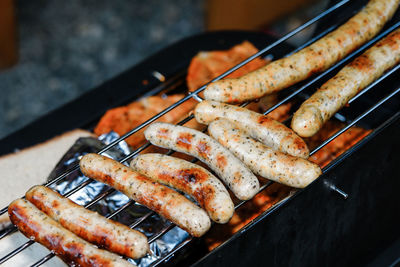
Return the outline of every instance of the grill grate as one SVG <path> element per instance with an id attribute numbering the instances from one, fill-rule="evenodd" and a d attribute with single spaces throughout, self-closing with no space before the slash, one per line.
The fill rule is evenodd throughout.
<path id="1" fill-rule="evenodd" d="M 400 26 L 400 22 L 397 22 L 387 29 L 344 58 L 322 73 L 318 75 L 291 93 L 272 107 L 267 110 L 264 114 L 268 114 L 283 104 L 294 98 L 307 89 L 321 81 L 335 71 L 342 67 L 356 56 L 394 30 Z M 336 11 L 350 2 L 350 0 L 343 0 L 273 43 L 269 45 L 252 56 L 211 81 L 216 81 L 223 78 L 259 56 L 263 56 L 273 48 L 278 46 L 282 43 L 311 25 L 319 21 L 328 15 Z M 197 95 L 206 88 L 206 84 L 195 91 L 191 93 L 134 129 L 119 138 L 103 148 L 97 153 L 102 154 L 123 140 L 134 134 L 167 113 L 191 98 L 199 101 L 203 100 Z M 350 122 L 310 152 L 310 156 L 315 153 L 337 137 L 381 106 L 395 95 L 400 92 L 400 88 L 397 88 Z M 190 236 L 166 254 L 160 257 L 153 262 L 150 266 L 156 266 L 168 260 L 177 252 L 191 242 L 194 238 Z M 181 82 L 184 74 L 178 74 L 177 76 L 166 80 L 162 85 L 155 87 L 145 95 L 154 95 L 168 88 L 177 82 Z M 397 65 L 349 101 L 351 103 L 395 72 L 399 70 L 400 65 Z M 0 265 L 36 242 L 29 240 L 0 259 Z M 75 166 L 44 185 L 50 186 L 64 179 L 73 173 L 79 170 L 79 164 Z M 287 56 L 307 46 L 336 28 L 338 25 L 330 27 L 290 53 Z M 176 226 L 169 224 L 158 232 L 153 234 L 149 239 L 149 243 L 152 243 Z M 116 191 L 110 188 L 85 205 L 87 209 L 99 201 Z M 123 163 L 134 157 L 152 144 L 147 143 L 119 161 Z M 110 214 L 105 217 L 109 218 L 113 218 L 135 202 L 131 200 Z M 66 197 L 70 196 L 94 181 L 89 179 L 71 190 L 65 194 Z M 156 213 L 150 211 L 129 226 L 134 228 Z M 39 266 L 51 259 L 55 255 L 50 253 L 31 266 Z M 0 235 L 0 240 L 17 229 L 12 227 Z M 177 124 L 182 125 L 195 117 L 191 115 Z M 260 193 L 274 182 L 269 182 L 260 187 Z M 242 201 L 235 205 L 235 209 L 239 208 L 248 201 Z M 0 211 L 0 215 L 7 211 L 7 206 Z M 329 167 L 329 165 L 322 170 L 323 174 Z M 157 71 L 159 77 L 165 77 Z M 276 207 L 282 204 L 286 199 L 275 206 Z M 174 151 L 169 151 L 168 154 L 174 153 Z M 247 105 L 248 103 L 243 104 L 243 106 Z"/>

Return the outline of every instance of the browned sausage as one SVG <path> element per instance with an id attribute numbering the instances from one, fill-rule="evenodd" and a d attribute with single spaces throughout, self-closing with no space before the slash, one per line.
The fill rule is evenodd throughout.
<path id="1" fill-rule="evenodd" d="M 196 106 L 194 113 L 196 119 L 199 123 L 208 124 L 218 118 L 225 118 L 235 122 L 252 137 L 256 139 L 275 150 L 278 150 L 291 155 L 304 158 L 309 158 L 309 151 L 307 146 L 303 139 L 301 138 L 292 130 L 281 123 L 266 116 L 244 108 L 236 106 L 213 101 L 204 100 Z"/>
<path id="2" fill-rule="evenodd" d="M 37 208 L 31 203 L 24 199 L 17 199 L 10 204 L 8 208 L 8 212 L 11 220 L 25 236 L 41 244 L 53 252 L 68 264 L 91 267 L 96 266 L 103 267 L 110 266 L 134 266 L 121 258 L 117 255 L 107 251 L 99 249 L 64 228 L 58 223 Z"/>
<path id="3" fill-rule="evenodd" d="M 361 11 L 340 27 L 314 43 L 298 52 L 290 56 L 272 62 L 264 67 L 236 79 L 225 79 L 209 84 L 204 93 L 206 100 L 213 100 L 221 102 L 242 102 L 262 97 L 267 94 L 281 90 L 290 86 L 307 78 L 311 75 L 325 70 L 378 33 L 386 22 L 392 17 L 398 6 L 400 0 L 370 0 L 366 6 Z"/>
<path id="4" fill-rule="evenodd" d="M 233 214 L 234 210 L 234 205 L 227 190 L 219 180 L 207 170 L 200 166 L 181 159 L 165 155 L 148 153 L 138 156 L 131 161 L 130 166 L 135 170 L 158 182 L 179 190 L 193 197 L 208 213 L 211 219 L 218 223 L 225 223 L 229 221 Z"/>
<path id="5" fill-rule="evenodd" d="M 191 155 L 206 163 L 232 191 L 236 197 L 242 200 L 251 199 L 259 190 L 259 182 L 254 174 L 238 159 L 227 149 L 221 145 L 215 140 L 209 136 L 199 131 L 185 127 L 165 123 L 157 122 L 150 125 L 145 132 L 145 137 L 153 144 L 161 147 L 170 149 Z"/>
<path id="6" fill-rule="evenodd" d="M 42 211 L 67 229 L 84 239 L 108 250 L 131 258 L 139 258 L 145 256 L 149 250 L 149 246 L 145 235 L 124 225 L 114 221 L 107 219 L 96 212 L 88 210 L 48 188 L 44 186 L 35 186 L 26 193 L 26 199 L 32 203 Z"/>
<path id="7" fill-rule="evenodd" d="M 202 235 L 210 229 L 211 222 L 206 212 L 179 193 L 163 185 L 153 181 L 147 177 L 116 161 L 106 157 L 96 154 L 86 154 L 80 161 L 80 167 L 83 174 L 91 178 L 109 185 L 136 201 L 146 206 L 190 233 L 192 235 L 197 237 Z"/>
<path id="8" fill-rule="evenodd" d="M 304 159 L 285 154 L 271 149 L 263 144 L 254 140 L 234 122 L 224 119 L 219 118 L 210 124 L 208 128 L 209 134 L 230 150 L 241 160 L 255 173 L 261 176 L 280 183 L 294 187 L 303 188 L 320 176 L 321 170 L 317 165 Z"/>
<path id="9" fill-rule="evenodd" d="M 352 62 L 346 66 L 332 78 L 322 85 L 322 87 L 301 105 L 294 115 L 291 125 L 293 130 L 303 137 L 309 137 L 315 134 L 322 126 L 327 121 L 353 97 L 360 91 L 380 76 L 387 70 L 400 62 L 400 28 L 380 41 Z"/>

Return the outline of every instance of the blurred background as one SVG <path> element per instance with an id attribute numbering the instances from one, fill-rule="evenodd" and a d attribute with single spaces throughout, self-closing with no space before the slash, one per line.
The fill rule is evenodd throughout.
<path id="1" fill-rule="evenodd" d="M 180 39 L 206 31 L 229 29 L 257 30 L 278 36 L 282 35 L 316 15 L 326 7 L 328 0 L 287 0 L 279 2 L 272 0 L 179 0 L 163 1 L 149 0 L 145 1 L 131 0 L 108 1 L 104 0 L 81 0 L 61 1 L 39 0 L 35 1 L 9 0 L 0 0 L 0 139 L 56 108 L 78 97 L 82 94 L 132 66 L 159 50 Z M 309 32 L 292 40 L 293 44 L 297 45 L 312 32 L 311 28 Z"/>

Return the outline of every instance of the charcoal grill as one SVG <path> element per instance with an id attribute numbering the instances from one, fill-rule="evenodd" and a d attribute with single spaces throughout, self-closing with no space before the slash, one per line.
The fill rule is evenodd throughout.
<path id="1" fill-rule="evenodd" d="M 298 191 L 264 212 L 219 246 L 210 252 L 205 248 L 201 238 L 190 237 L 154 261 L 151 266 L 165 265 L 184 266 L 192 264 L 199 266 L 240 266 L 244 265 L 301 266 L 331 266 L 362 265 L 369 262 L 400 237 L 398 215 L 399 207 L 396 189 L 400 187 L 400 181 L 396 164 L 399 160 L 400 143 L 397 139 L 400 134 L 400 82 L 398 78 L 400 65 L 397 65 L 351 100 L 349 105 L 335 115 L 335 119 L 347 125 L 312 150 L 312 155 L 351 127 L 357 125 L 373 130 L 370 134 L 323 169 L 323 175 L 306 188 Z M 366 1 L 343 0 L 336 3 L 313 19 L 277 40 L 261 33 L 232 31 L 201 34 L 184 40 L 163 50 L 134 67 L 79 98 L 0 141 L 0 155 L 10 152 L 17 148 L 22 148 L 47 139 L 55 135 L 77 127 L 91 129 L 107 109 L 127 103 L 139 97 L 185 88 L 185 71 L 191 58 L 200 50 L 211 50 L 226 49 L 246 39 L 259 47 L 261 51 L 215 79 L 220 79 L 259 56 L 278 58 L 294 52 L 308 45 L 331 31 L 351 17 Z M 282 92 L 278 103 L 267 110 L 265 115 L 288 101 L 302 102 L 320 85 L 335 74 L 338 70 L 372 45 L 400 26 L 400 16 L 398 11 L 394 17 L 377 36 L 327 70 Z M 203 86 L 152 118 L 102 149 L 100 154 L 150 124 L 155 120 L 191 98 L 201 101 L 197 94 L 204 90 Z M 284 43 L 291 37 L 316 23 L 318 24 L 315 36 L 301 46 L 295 49 Z M 35 242 L 29 240 L 6 255 L 1 255 L 0 263 L 5 262 Z M 47 186 L 59 182 L 78 170 L 76 166 L 46 184 Z M 153 242 L 175 226 L 167 223 L 164 228 L 149 238 L 149 242 Z M 86 207 L 90 207 L 115 191 L 111 188 L 94 199 Z M 150 210 L 146 215 L 134 221 L 130 226 L 134 228 L 154 214 Z M 150 145 L 146 144 L 119 161 L 128 161 Z M 132 201 L 107 216 L 113 218 L 131 205 Z M 72 195 L 92 181 L 88 180 L 70 191 L 66 196 Z M 39 266 L 55 256 L 51 253 L 31 266 Z M 16 228 L 11 228 L 0 234 L 1 239 L 13 232 Z M 184 124 L 193 118 L 192 114 L 178 124 Z M 237 210 L 246 202 L 242 201 L 236 204 Z M 261 191 L 273 183 L 269 182 L 262 186 Z M 8 209 L 2 208 L 1 215 Z M 86 112 L 82 115 L 83 106 Z"/>

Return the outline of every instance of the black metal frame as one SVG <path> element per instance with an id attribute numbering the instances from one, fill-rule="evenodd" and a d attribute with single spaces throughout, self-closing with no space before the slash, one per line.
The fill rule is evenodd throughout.
<path id="1" fill-rule="evenodd" d="M 197 262 L 194 266 L 363 266 L 375 259 L 381 252 L 400 237 L 399 219 L 396 215 L 399 210 L 397 189 L 400 185 L 399 173 L 398 169 L 400 142 L 392 143 L 387 147 L 387 141 L 400 134 L 400 111 L 383 124 L 380 128 L 327 167 L 325 173 L 311 185 L 297 193 L 277 209 L 267 212 L 256 220 L 251 227 L 247 228 Z M 348 198 L 344 199 L 332 189 L 331 185 L 337 186 L 348 194 Z"/>

